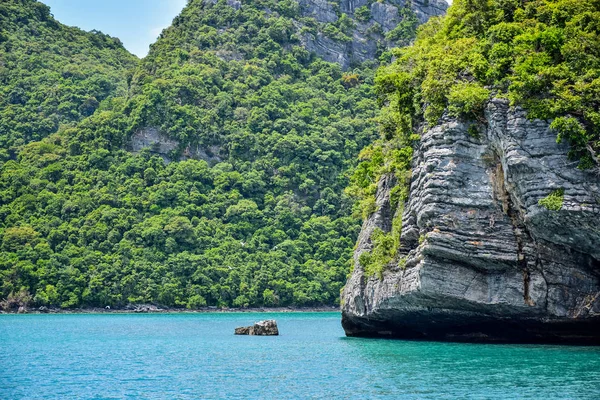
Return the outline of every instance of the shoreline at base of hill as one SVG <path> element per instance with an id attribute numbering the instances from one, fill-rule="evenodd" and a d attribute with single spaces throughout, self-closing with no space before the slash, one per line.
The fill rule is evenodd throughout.
<path id="1" fill-rule="evenodd" d="M 171 308 L 152 305 L 130 305 L 122 308 L 95 308 L 97 307 L 74 309 L 46 308 L 42 307 L 38 308 L 19 310 L 0 311 L 0 314 L 10 314 L 14 315 L 19 314 L 181 314 L 186 313 L 190 314 L 203 313 L 276 313 L 315 312 L 338 312 L 340 307 L 336 306 L 308 307 L 286 307 L 264 308 L 229 308 L 207 307 L 195 310 Z"/>

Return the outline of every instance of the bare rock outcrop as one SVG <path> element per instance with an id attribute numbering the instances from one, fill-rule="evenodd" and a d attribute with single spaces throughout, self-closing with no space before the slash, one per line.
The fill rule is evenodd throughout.
<path id="1" fill-rule="evenodd" d="M 126 148 L 134 153 L 138 153 L 146 149 L 152 153 L 161 156 L 166 163 L 170 163 L 173 159 L 176 161 L 190 159 L 203 160 L 211 164 L 215 164 L 223 160 L 219 157 L 220 149 L 218 146 L 209 146 L 191 145 L 181 148 L 179 141 L 169 137 L 161 132 L 158 128 L 152 127 L 146 127 L 133 134 Z"/>
<path id="2" fill-rule="evenodd" d="M 477 134 L 472 124 L 447 118 L 439 125 L 425 132 L 415 154 L 409 198 L 404 208 L 402 233 L 398 259 L 379 277 L 366 275 L 358 261 L 361 253 L 371 249 L 370 235 L 375 227 L 389 232 L 395 211 L 390 208 L 390 192 L 394 185 L 393 178 L 386 176 L 380 182 L 377 195 L 378 210 L 364 223 L 355 254 L 355 268 L 342 294 L 343 327 L 349 336 L 382 336 L 415 339 L 514 342 L 600 343 L 600 178 L 592 173 L 576 169 L 577 164 L 567 158 L 568 144 L 556 144 L 556 135 L 545 121 L 527 119 L 524 110 L 510 108 L 504 100 L 493 100 L 486 109 L 486 125 L 479 124 Z M 538 202 L 553 193 L 565 194 L 559 210 L 542 207 Z"/>
<path id="3" fill-rule="evenodd" d="M 278 336 L 279 334 L 278 328 L 277 324 L 275 320 L 267 320 L 265 321 L 256 322 L 253 326 L 245 327 L 239 327 L 235 329 L 235 335 L 265 336 Z"/>
<path id="4" fill-rule="evenodd" d="M 341 40 L 327 35 L 322 29 L 315 34 L 308 31 L 300 34 L 301 42 L 305 48 L 327 61 L 338 63 L 345 69 L 349 68 L 352 64 L 357 64 L 370 60 L 377 59 L 378 53 L 384 49 L 398 47 L 396 43 L 385 36 L 403 21 L 401 10 L 405 7 L 410 7 L 416 16 L 420 24 L 427 22 L 431 17 L 445 15 L 448 5 L 444 0 L 391 0 L 374 2 L 366 0 L 343 0 L 336 2 L 325 0 L 298 0 L 302 17 L 312 17 L 321 24 L 335 23 L 344 14 L 353 20 L 354 25 L 351 32 L 347 32 L 348 40 Z M 358 9 L 366 6 L 370 14 L 368 18 L 359 20 L 355 15 Z M 297 24 L 298 31 L 303 32 L 302 24 Z"/>

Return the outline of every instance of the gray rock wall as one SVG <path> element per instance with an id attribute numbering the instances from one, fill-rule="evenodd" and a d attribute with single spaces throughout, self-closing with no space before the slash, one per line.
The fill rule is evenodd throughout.
<path id="1" fill-rule="evenodd" d="M 177 154 L 177 160 L 193 159 L 204 160 L 210 164 L 214 164 L 222 161 L 219 155 L 221 149 L 217 146 L 202 147 L 198 145 L 190 145 L 183 149 L 180 149 L 180 143 L 176 140 L 168 137 L 160 132 L 159 128 L 150 127 L 137 131 L 131 138 L 125 149 L 134 153 L 138 153 L 145 149 L 162 157 L 166 163 L 171 163 L 173 154 Z"/>
<path id="2" fill-rule="evenodd" d="M 600 343 L 600 178 L 592 173 L 579 170 L 567 157 L 568 145 L 556 143 L 556 135 L 544 121 L 528 121 L 523 110 L 510 109 L 504 101 L 496 100 L 489 104 L 486 114 L 488 125 L 481 128 L 480 138 L 469 135 L 469 124 L 450 119 L 424 133 L 415 155 L 410 197 L 404 209 L 399 261 L 389 267 L 382 278 L 365 276 L 358 262 L 359 254 L 370 249 L 370 235 L 375 226 L 389 232 L 394 211 L 389 209 L 390 177 L 384 177 L 380 183 L 377 198 L 378 210 L 364 223 L 355 254 L 355 269 L 344 290 L 342 297 L 343 324 L 347 334 L 361 336 L 389 336 L 418 339 L 544 342 Z M 538 201 L 558 189 L 564 189 L 564 202 L 561 211 L 551 211 L 538 205 Z"/>
<path id="3" fill-rule="evenodd" d="M 354 20 L 355 26 L 350 35 L 351 40 L 347 42 L 335 40 L 320 31 L 316 34 L 308 33 L 301 34 L 301 41 L 304 47 L 327 61 L 339 63 L 345 70 L 352 65 L 375 59 L 380 48 L 392 48 L 398 45 L 385 39 L 385 34 L 394 29 L 402 20 L 399 11 L 407 4 L 407 0 L 389 0 L 380 2 L 364 0 L 342 0 L 337 2 L 324 0 L 299 0 L 301 14 L 306 17 L 314 17 L 319 23 L 335 23 L 343 12 Z M 449 4 L 442 0 L 414 0 L 409 3 L 421 23 L 425 23 L 431 17 L 445 14 Z M 367 5 L 370 9 L 371 15 L 370 20 L 363 22 L 356 20 L 354 12 L 359 8 Z M 378 24 L 381 28 L 381 33 L 373 28 Z"/>

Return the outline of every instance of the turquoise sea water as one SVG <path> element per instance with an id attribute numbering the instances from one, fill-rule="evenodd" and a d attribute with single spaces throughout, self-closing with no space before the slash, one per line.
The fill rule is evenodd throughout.
<path id="1" fill-rule="evenodd" d="M 600 399 L 600 347 L 580 347 L 454 344 L 347 338 L 342 333 L 339 313 L 239 314 L 106 315 L 0 315 L 0 399 L 341 399 Z M 233 336 L 233 328 L 267 318 L 277 318 L 281 337 Z"/>

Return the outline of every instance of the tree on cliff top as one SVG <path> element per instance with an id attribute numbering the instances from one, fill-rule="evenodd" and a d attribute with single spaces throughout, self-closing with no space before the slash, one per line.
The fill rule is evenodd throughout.
<path id="1" fill-rule="evenodd" d="M 520 105 L 528 111 L 530 117 L 554 121 L 552 126 L 557 132 L 559 141 L 566 140 L 571 144 L 571 156 L 580 160 L 580 168 L 598 167 L 598 154 L 600 143 L 600 2 L 593 0 L 456 0 L 446 17 L 432 20 L 421 29 L 414 46 L 395 51 L 398 60 L 378 73 L 377 84 L 382 97 L 406 124 L 399 124 L 398 129 L 414 129 L 421 119 L 434 125 L 446 110 L 453 114 L 472 118 L 480 113 L 482 104 L 492 96 L 509 98 L 512 105 Z"/>

